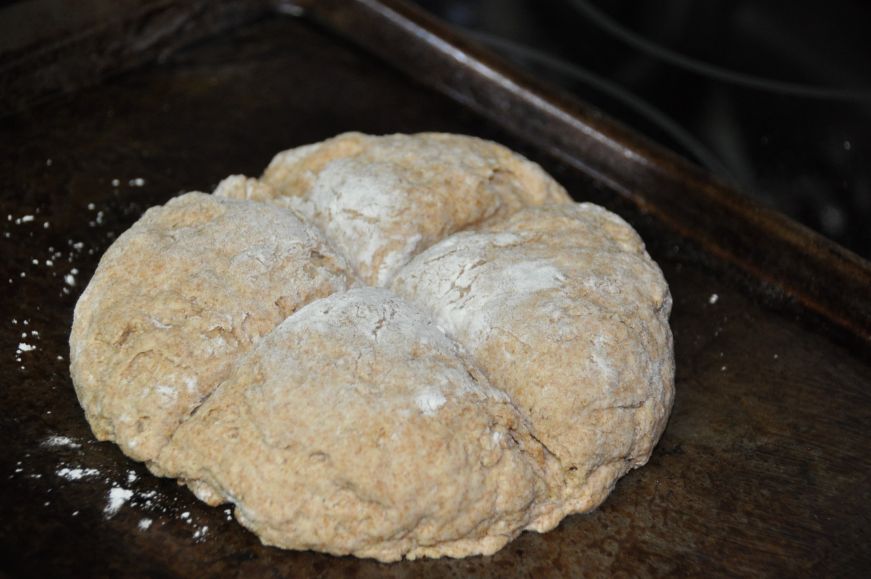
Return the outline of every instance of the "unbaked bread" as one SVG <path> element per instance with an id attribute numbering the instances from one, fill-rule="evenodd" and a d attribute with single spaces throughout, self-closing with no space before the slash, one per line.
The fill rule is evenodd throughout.
<path id="1" fill-rule="evenodd" d="M 673 400 L 673 353 L 668 318 L 672 302 L 662 274 L 629 224 L 600 207 L 572 203 L 563 189 L 534 164 L 496 144 L 468 137 L 438 134 L 373 136 L 354 133 L 278 154 L 260 180 L 236 175 L 223 181 L 212 195 L 189 193 L 149 211 L 108 250 L 76 307 L 71 338 L 71 372 L 79 399 L 98 439 L 111 440 L 158 475 L 176 477 L 208 504 L 233 503 L 237 519 L 269 545 L 391 560 L 493 553 L 523 530 L 548 531 L 568 514 L 595 509 L 625 472 L 646 462 L 665 425 Z"/>
<path id="2" fill-rule="evenodd" d="M 101 259 L 98 269 L 77 303 L 71 337 L 71 372 L 77 393 L 94 433 L 102 440 L 114 440 L 128 456 L 141 461 L 152 461 L 171 435 L 229 373 L 244 352 L 297 309 L 312 300 L 346 289 L 353 281 L 343 257 L 335 253 L 317 229 L 285 209 L 223 199 L 202 193 L 188 193 L 150 210 L 114 242 Z"/>
<path id="3" fill-rule="evenodd" d="M 508 214 L 525 205 L 569 203 L 570 199 L 563 189 L 537 165 L 495 143 L 457 135 L 430 133 L 376 137 L 355 133 L 347 133 L 323 142 L 279 153 L 265 171 L 261 181 L 272 187 L 224 188 L 216 194 L 277 202 L 294 207 L 319 226 L 345 256 L 365 283 L 385 287 L 396 272 L 416 254 L 447 235 L 482 222 L 491 217 Z"/>
<path id="4" fill-rule="evenodd" d="M 164 474 L 193 481 L 209 503 L 235 501 L 239 520 L 269 544 L 392 560 L 407 557 L 492 553 L 551 506 L 548 499 L 559 483 L 556 465 L 527 430 L 522 415 L 503 392 L 492 387 L 460 346 L 438 329 L 429 316 L 386 289 L 359 288 L 317 300 L 286 319 L 239 362 L 231 377 L 176 433 L 157 461 Z M 221 440 L 221 452 L 215 453 L 215 440 Z"/>
<path id="5" fill-rule="evenodd" d="M 597 506 L 607 495 L 615 481 L 629 470 L 645 463 L 663 428 L 672 404 L 673 359 L 668 317 L 672 302 L 659 268 L 650 260 L 639 237 L 622 219 L 597 206 L 586 203 L 521 209 L 511 217 L 475 231 L 457 233 L 419 255 L 394 279 L 393 289 L 431 313 L 447 333 L 465 345 L 491 381 L 506 392 L 530 420 L 535 435 L 560 462 L 566 482 L 563 498 L 567 512 L 585 512 Z"/>

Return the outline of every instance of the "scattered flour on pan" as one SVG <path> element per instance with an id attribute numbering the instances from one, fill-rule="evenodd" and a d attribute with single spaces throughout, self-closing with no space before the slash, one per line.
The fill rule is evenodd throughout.
<path id="1" fill-rule="evenodd" d="M 81 447 L 81 444 L 66 436 L 58 435 L 52 435 L 42 441 L 41 446 L 49 448 L 64 447 L 76 449 Z"/>
<path id="2" fill-rule="evenodd" d="M 209 528 L 206 524 L 196 530 L 193 535 L 193 538 L 198 541 L 203 540 Z"/>
<path id="3" fill-rule="evenodd" d="M 116 486 L 109 490 L 107 503 L 104 512 L 109 519 L 116 514 L 125 503 L 133 497 L 133 491 Z"/>
<path id="4" fill-rule="evenodd" d="M 79 480 L 83 478 L 93 477 L 100 474 L 99 470 L 92 468 L 83 468 L 75 467 L 77 468 L 62 467 L 56 473 L 57 475 L 68 480 Z"/>
<path id="5" fill-rule="evenodd" d="M 196 524 L 189 511 L 184 511 L 179 516 L 180 519 L 186 523 L 194 527 L 193 538 L 196 542 L 201 542 L 205 540 L 205 537 L 209 529 L 209 525 L 204 525 L 197 527 Z M 229 516 L 227 520 L 230 520 Z"/>
<path id="6" fill-rule="evenodd" d="M 168 497 L 153 490 L 137 490 L 133 487 L 141 480 L 134 470 L 124 471 L 116 481 L 114 477 L 105 477 L 99 469 L 62 462 L 56 466 L 53 474 L 60 479 L 81 484 L 106 485 L 106 501 L 102 511 L 106 519 L 114 517 L 125 505 L 142 509 L 151 516 L 141 517 L 137 524 L 138 529 L 143 532 L 149 530 L 162 515 L 179 519 L 190 526 L 193 538 L 197 542 L 202 542 L 209 531 L 209 525 L 199 525 L 188 510 L 178 515 L 176 509 L 177 497 Z M 69 289 L 77 286 L 79 271 L 73 264 L 74 257 L 85 250 L 83 242 L 68 239 L 69 255 L 50 247 L 47 256 L 30 258 L 31 266 L 54 268 L 66 261 L 70 263 L 68 272 L 48 270 L 52 275 L 63 280 L 63 294 L 70 294 Z M 77 450 L 83 447 L 82 443 L 71 437 L 59 434 L 51 434 L 38 443 L 42 448 L 56 450 Z M 38 347 L 34 340 L 40 339 L 39 331 L 34 330 L 21 333 L 15 354 L 19 363 L 23 354 L 36 351 Z M 26 473 L 22 460 L 18 462 L 9 478 L 22 477 L 38 480 L 52 480 L 49 474 Z M 18 225 L 35 222 L 37 216 L 27 214 L 17 218 L 7 214 L 7 220 Z M 97 211 L 94 223 L 102 226 L 106 216 L 103 211 Z M 145 184 L 145 179 L 137 178 L 129 181 L 130 186 L 142 188 Z M 13 326 L 28 326 L 30 321 L 14 318 L 10 321 Z M 186 378 L 185 383 L 188 389 L 196 389 L 196 378 Z M 232 520 L 231 509 L 226 509 L 224 513 L 228 520 Z M 46 230 L 50 227 L 49 221 L 40 221 Z M 74 518 L 82 512 L 78 509 L 70 513 Z M 90 203 L 87 210 L 96 211 L 96 205 Z M 113 186 L 120 186 L 120 180 L 113 180 Z M 45 501 L 45 506 L 51 506 L 55 501 Z M 47 492 L 51 494 L 54 489 L 48 487 Z M 57 356 L 57 360 L 63 360 L 63 356 Z M 21 272 L 22 279 L 27 274 Z"/>
<path id="7" fill-rule="evenodd" d="M 137 523 L 138 531 L 143 532 L 148 530 L 164 516 L 179 520 L 189 527 L 194 541 L 200 543 L 206 540 L 210 527 L 197 522 L 193 513 L 187 509 L 179 513 L 178 506 L 180 497 L 164 495 L 156 490 L 138 490 L 134 487 L 143 480 L 133 469 L 124 470 L 117 476 L 108 475 L 104 477 L 99 469 L 60 463 L 54 473 L 59 478 L 81 484 L 106 484 L 108 488 L 103 513 L 105 519 L 112 519 L 125 505 L 141 511 L 143 515 Z M 70 437 L 58 434 L 46 436 L 40 443 L 41 447 L 51 449 L 81 449 L 83 444 Z M 23 476 L 36 479 L 43 477 L 38 474 L 25 474 L 23 461 L 18 461 L 13 473 L 9 477 Z M 232 520 L 232 510 L 226 507 L 223 512 L 227 520 Z M 74 510 L 71 516 L 78 516 L 81 510 Z M 48 489 L 49 494 L 54 489 Z"/>

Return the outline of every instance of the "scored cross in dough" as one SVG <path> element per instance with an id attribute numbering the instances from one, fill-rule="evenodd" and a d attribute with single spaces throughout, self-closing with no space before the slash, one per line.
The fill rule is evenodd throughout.
<path id="1" fill-rule="evenodd" d="M 449 234 L 482 222 L 491 217 L 508 214 L 526 205 L 569 203 L 570 199 L 562 187 L 537 165 L 495 143 L 457 135 L 430 133 L 376 137 L 355 133 L 347 133 L 323 142 L 287 151 L 276 156 L 263 175 L 261 182 L 272 187 L 227 188 L 220 194 L 291 205 L 319 225 L 367 284 L 386 287 L 394 274 L 417 253 Z"/>
<path id="2" fill-rule="evenodd" d="M 210 503 L 236 502 L 239 520 L 269 544 L 384 559 L 496 552 L 519 530 L 549 516 L 560 482 L 555 463 L 529 434 L 521 415 L 502 391 L 492 388 L 461 347 L 438 329 L 429 317 L 386 289 L 360 288 L 315 301 L 288 318 L 241 360 L 223 387 L 180 428 L 158 460 L 165 475 L 184 478 Z"/>
<path id="3" fill-rule="evenodd" d="M 453 235 L 414 258 L 394 280 L 393 289 L 428 310 L 445 330 L 468 348 L 492 382 L 505 390 L 530 419 L 536 436 L 562 464 L 567 483 L 563 498 L 569 511 L 583 512 L 594 508 L 607 496 L 616 480 L 631 468 L 644 464 L 664 428 L 673 400 L 673 346 L 667 321 L 672 302 L 659 268 L 650 260 L 639 237 L 624 221 L 595 205 L 581 204 L 528 208 L 480 230 Z"/>
<path id="4" fill-rule="evenodd" d="M 152 461 L 175 429 L 228 374 L 241 354 L 297 309 L 313 299 L 346 289 L 353 281 L 343 257 L 334 252 L 317 229 L 286 209 L 223 199 L 202 193 L 188 193 L 150 210 L 110 246 L 76 306 L 71 337 L 71 374 L 81 403 L 97 438 L 114 440 L 132 459 Z"/>
<path id="5" fill-rule="evenodd" d="M 79 399 L 97 438 L 114 442 L 157 474 L 177 478 L 208 504 L 233 503 L 237 519 L 269 545 L 389 560 L 493 553 L 524 530 L 548 531 L 567 515 L 596 508 L 625 472 L 646 462 L 664 428 L 674 398 L 673 346 L 668 320 L 672 300 L 663 276 L 628 223 L 598 206 L 572 203 L 563 189 L 538 166 L 497 144 L 468 137 L 432 133 L 378 137 L 352 133 L 278 154 L 261 179 L 230 176 L 211 195 L 188 193 L 148 212 L 110 247 L 77 305 L 71 335 L 71 372 Z"/>

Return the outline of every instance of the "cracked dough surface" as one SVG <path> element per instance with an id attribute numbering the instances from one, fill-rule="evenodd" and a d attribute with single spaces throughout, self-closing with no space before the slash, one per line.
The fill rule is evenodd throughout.
<path id="1" fill-rule="evenodd" d="M 224 380 L 241 355 L 300 306 L 312 300 L 345 289 L 352 281 L 343 258 L 331 249 L 319 231 L 288 210 L 223 199 L 202 193 L 188 193 L 150 210 L 110 246 L 76 306 L 71 337 L 71 372 L 79 400 L 98 439 L 114 440 L 126 454 L 140 461 L 152 461 L 177 426 Z"/>
<path id="2" fill-rule="evenodd" d="M 378 137 L 351 133 L 278 154 L 260 180 L 236 175 L 223 181 L 212 195 L 188 193 L 149 211 L 108 249 L 76 308 L 71 336 L 71 372 L 79 399 L 97 438 L 114 442 L 157 474 L 177 478 L 208 504 L 233 503 L 236 518 L 269 545 L 382 559 L 492 554 L 524 530 L 550 531 L 564 516 L 598 507 L 623 473 L 646 462 L 665 425 L 673 400 L 673 353 L 668 318 L 672 302 L 665 281 L 634 230 L 618 217 L 592 204 L 576 204 L 541 168 L 499 145 L 468 137 L 432 133 Z"/>
<path id="3" fill-rule="evenodd" d="M 291 205 L 320 226 L 368 285 L 386 286 L 393 275 L 415 254 L 448 235 L 496 216 L 509 214 L 526 205 L 569 203 L 570 199 L 564 189 L 538 166 L 498 144 L 471 137 L 433 133 L 376 137 L 355 133 L 347 133 L 325 141 L 278 154 L 265 171 L 261 181 L 272 188 L 244 190 L 245 197 Z M 243 191 L 235 189 L 218 192 L 240 197 Z"/>
<path id="4" fill-rule="evenodd" d="M 446 239 L 416 257 L 393 281 L 393 289 L 428 311 L 447 332 L 468 347 L 486 375 L 509 395 L 529 418 L 537 437 L 560 460 L 566 481 L 563 497 L 569 511 L 584 512 L 596 507 L 608 494 L 614 482 L 631 468 L 644 464 L 664 427 L 672 404 L 673 362 L 671 336 L 667 321 L 672 301 L 658 267 L 647 256 L 640 238 L 623 220 L 599 207 L 586 203 L 522 209 L 509 218 L 474 232 L 463 232 Z"/>

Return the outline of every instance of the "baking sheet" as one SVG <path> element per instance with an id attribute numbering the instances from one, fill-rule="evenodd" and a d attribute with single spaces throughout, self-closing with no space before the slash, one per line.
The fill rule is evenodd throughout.
<path id="1" fill-rule="evenodd" d="M 793 319 L 793 311 L 747 290 L 746 282 L 660 222 L 655 213 L 643 212 L 604 182 L 412 80 L 308 21 L 274 16 L 205 41 L 156 64 L 4 120 L 0 126 L 0 203 L 3 304 L 0 379 L 0 569 L 12 576 L 482 576 L 496 577 L 624 573 L 628 576 L 762 574 L 858 575 L 871 561 L 868 541 L 871 445 L 866 430 L 871 414 L 871 370 L 864 360 L 868 348 L 833 340 L 834 332 Z M 617 211 L 639 229 L 672 288 L 677 366 L 676 403 L 669 425 L 649 464 L 623 478 L 604 505 L 592 514 L 570 517 L 550 534 L 525 533 L 494 556 L 391 564 L 268 548 L 228 517 L 224 508 L 209 508 L 170 480 L 156 479 L 110 444 L 94 441 L 75 398 L 68 372 L 67 340 L 74 304 L 106 247 L 148 207 L 186 190 L 208 190 L 230 173 L 258 174 L 275 152 L 348 130 L 381 133 L 432 130 L 459 132 L 498 140 L 543 164 L 579 200 L 591 200 Z"/>

